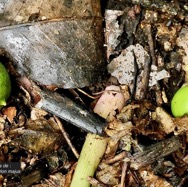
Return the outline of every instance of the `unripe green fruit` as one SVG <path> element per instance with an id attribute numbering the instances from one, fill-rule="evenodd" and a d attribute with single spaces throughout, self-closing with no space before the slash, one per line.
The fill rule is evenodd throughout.
<path id="1" fill-rule="evenodd" d="M 6 105 L 6 102 L 10 95 L 11 91 L 11 83 L 9 75 L 6 69 L 2 63 L 0 63 L 0 109 L 1 107 Z"/>
<path id="2" fill-rule="evenodd" d="M 184 86 L 180 88 L 175 94 L 171 102 L 171 110 L 174 117 L 181 117 L 186 114 L 188 114 L 188 86 Z"/>

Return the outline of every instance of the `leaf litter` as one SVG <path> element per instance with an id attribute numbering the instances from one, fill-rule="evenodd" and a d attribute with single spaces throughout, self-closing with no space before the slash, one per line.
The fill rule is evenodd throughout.
<path id="1" fill-rule="evenodd" d="M 98 167 L 94 177 L 87 178 L 94 187 L 104 186 L 125 187 L 138 186 L 187 186 L 188 153 L 187 149 L 188 119 L 186 115 L 180 118 L 173 118 L 170 109 L 170 102 L 174 93 L 187 81 L 187 28 L 183 22 L 187 23 L 187 11 L 182 1 L 174 3 L 165 1 L 160 4 L 134 1 L 130 4 L 123 1 L 117 1 L 109 0 L 105 8 L 105 46 L 107 50 L 106 58 L 108 62 L 107 66 L 109 74 L 105 80 L 90 87 L 83 88 L 83 93 L 75 91 L 84 103 L 95 111 L 97 107 L 106 114 L 101 117 L 108 118 L 108 124 L 104 130 L 104 134 L 108 139 L 108 144 L 101 162 Z M 77 159 L 73 152 L 81 149 L 86 134 L 77 127 L 71 127 L 77 132 L 73 134 L 64 120 L 60 125 L 58 120 L 50 112 L 34 107 L 38 99 L 38 91 L 44 86 L 38 85 L 28 79 L 19 79 L 7 60 L 2 52 L 1 56 L 8 68 L 15 83 L 14 91 L 7 106 L 1 110 L 0 125 L 1 162 L 21 161 L 22 175 L 1 176 L 1 181 L 8 186 L 20 185 L 41 187 L 48 186 L 70 186 L 71 180 Z M 100 91 L 102 93 L 99 98 L 88 101 L 88 96 Z M 67 133 L 71 144 L 64 143 L 68 140 L 62 133 Z M 66 132 L 62 132 L 61 125 L 65 128 Z M 55 91 L 65 92 L 62 88 Z M 36 178 L 31 177 L 37 172 Z M 176 15 L 173 9 L 177 10 Z M 83 138 L 78 138 L 77 134 Z M 119 93 L 120 97 L 116 98 Z"/>

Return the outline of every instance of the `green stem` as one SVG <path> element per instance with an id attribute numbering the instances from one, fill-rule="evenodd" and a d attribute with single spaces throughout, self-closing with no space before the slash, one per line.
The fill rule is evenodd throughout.
<path id="1" fill-rule="evenodd" d="M 89 176 L 93 176 L 102 158 L 106 148 L 107 142 L 107 138 L 102 137 L 97 135 L 88 133 L 79 158 L 75 171 L 70 187 L 89 187 L 90 185 L 87 179 Z"/>

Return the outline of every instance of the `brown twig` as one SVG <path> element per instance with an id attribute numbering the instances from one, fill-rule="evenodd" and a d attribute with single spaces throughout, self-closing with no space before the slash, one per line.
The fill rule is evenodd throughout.
<path id="1" fill-rule="evenodd" d="M 105 163 L 110 164 L 112 164 L 123 159 L 123 157 L 124 159 L 127 154 L 124 150 L 122 153 L 121 151 L 121 153 L 117 155 L 112 158 L 106 160 Z"/>
<path id="2" fill-rule="evenodd" d="M 75 100 L 77 100 L 84 105 L 85 105 L 84 101 L 83 101 L 77 92 L 73 89 L 69 89 L 69 90 L 71 93 L 75 98 Z"/>
<path id="3" fill-rule="evenodd" d="M 100 96 L 92 96 L 87 93 L 81 89 L 77 88 L 78 91 L 90 98 L 95 100 L 96 99 Z"/>
<path id="4" fill-rule="evenodd" d="M 154 50 L 154 44 L 152 35 L 151 24 L 147 24 L 146 27 L 146 33 L 148 37 L 148 43 L 150 51 L 151 58 L 152 60 L 152 64 L 156 66 L 157 66 L 157 63 Z"/>
<path id="5" fill-rule="evenodd" d="M 128 166 L 127 162 L 124 162 L 123 166 L 122 167 L 121 181 L 121 183 L 120 187 L 124 187 L 125 185 L 125 181 L 127 170 L 127 166 Z"/>
<path id="6" fill-rule="evenodd" d="M 61 131 L 67 143 L 70 147 L 76 158 L 79 158 L 79 154 L 75 148 L 70 140 L 70 139 L 64 128 L 62 123 L 61 122 L 58 117 L 54 116 L 53 116 L 55 120 L 59 127 L 59 128 Z"/>
<path id="7" fill-rule="evenodd" d="M 148 37 L 148 43 L 150 51 L 151 58 L 152 62 L 152 65 L 157 66 L 157 61 L 155 56 L 154 45 L 152 34 L 151 24 L 148 23 L 145 30 L 146 30 L 146 34 Z M 160 86 L 158 82 L 157 82 L 155 87 L 156 91 L 156 101 L 159 107 L 163 102 L 162 99 L 162 95 Z"/>
<path id="8" fill-rule="evenodd" d="M 88 97 L 92 98 L 90 99 L 94 99 L 94 100 L 99 98 L 101 94 L 105 93 L 103 92 L 108 92 L 121 93 L 121 91 L 115 90 L 105 90 L 98 92 L 92 94 L 94 95 L 98 95 L 96 96 L 92 96 L 87 93 L 84 91 L 78 88 L 77 89 L 78 91 L 82 93 Z"/>
<path id="9" fill-rule="evenodd" d="M 145 97 L 147 92 L 149 80 L 150 72 L 150 68 L 151 60 L 149 56 L 145 56 L 145 63 L 144 68 L 143 72 L 144 71 L 141 81 L 142 82 L 140 90 L 142 91 L 136 91 L 137 90 L 136 87 L 138 83 L 138 75 L 139 71 L 138 73 L 137 61 L 135 53 L 133 51 L 134 59 L 134 69 L 135 75 L 133 83 L 133 88 L 135 89 L 135 98 L 139 100 L 143 100 Z M 132 90 L 131 98 L 132 96 L 132 94 L 134 94 Z"/>

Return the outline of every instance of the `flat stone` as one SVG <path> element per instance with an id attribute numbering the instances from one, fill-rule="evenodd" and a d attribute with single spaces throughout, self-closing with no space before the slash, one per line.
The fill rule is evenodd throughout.
<path id="1" fill-rule="evenodd" d="M 3 48 L 8 53 L 15 63 L 16 69 L 21 75 L 24 75 L 41 84 L 46 85 L 53 85 L 64 88 L 85 87 L 101 80 L 105 70 L 105 55 L 103 45 L 103 33 L 102 20 L 99 1 L 87 0 L 75 1 L 77 0 L 56 0 L 50 1 L 46 0 L 40 1 L 39 0 L 33 1 L 29 0 L 25 1 L 19 0 L 10 0 L 8 1 L 0 0 L 0 48 Z"/>
<path id="2" fill-rule="evenodd" d="M 68 20 L 61 20 L 53 22 L 40 22 L 27 25 L 22 25 L 0 30 L 0 46 L 6 50 L 16 63 L 15 63 L 17 71 L 22 75 L 25 75 L 35 81 L 45 85 L 56 85 L 63 88 L 84 87 L 100 80 L 101 76 L 105 72 L 105 67 L 103 49 L 103 39 L 101 33 L 100 20 L 95 19 L 95 27 L 93 28 L 94 20 L 89 19 L 83 20 L 79 19 L 75 20 L 70 19 Z"/>

